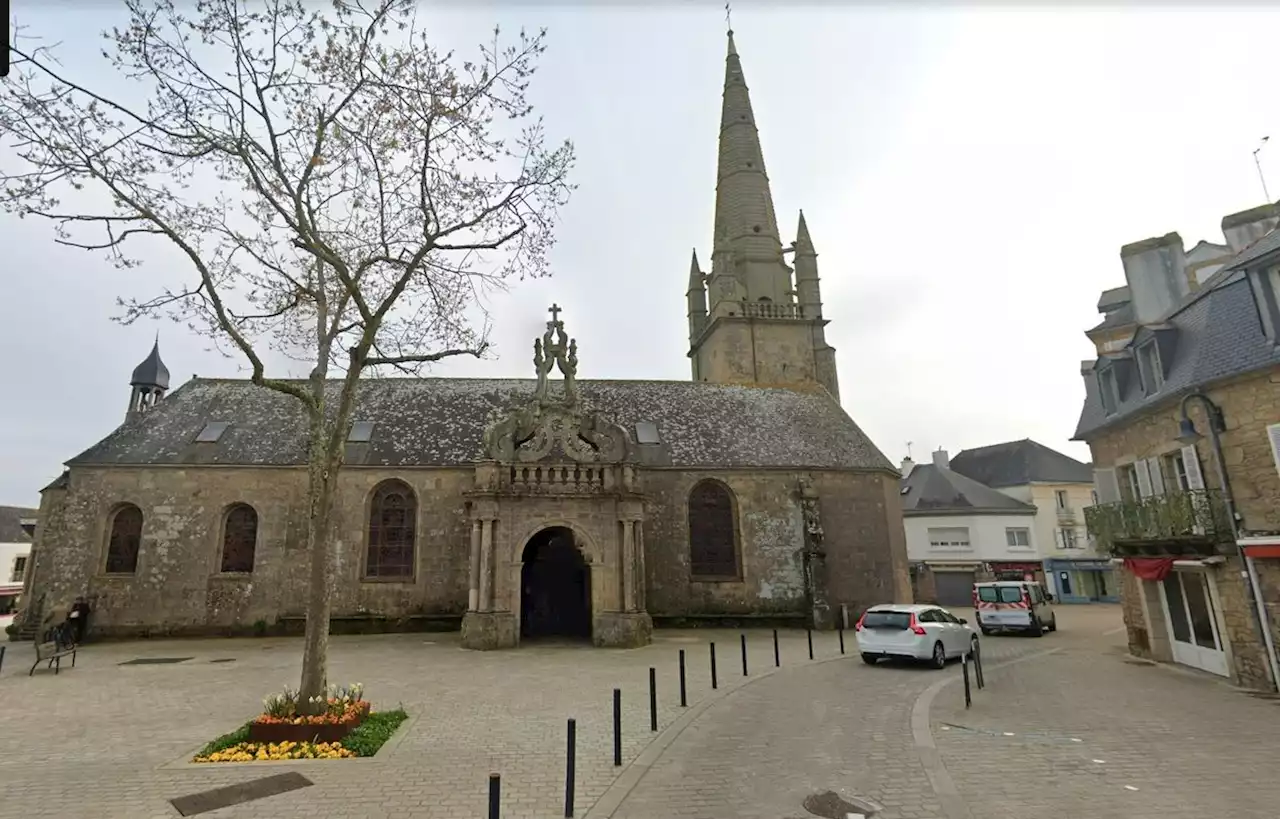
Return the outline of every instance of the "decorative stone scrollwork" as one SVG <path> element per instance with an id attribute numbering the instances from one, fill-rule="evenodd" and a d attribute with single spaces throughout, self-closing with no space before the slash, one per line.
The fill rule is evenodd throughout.
<path id="1" fill-rule="evenodd" d="M 824 535 L 821 520 L 818 496 L 810 478 L 803 475 L 798 481 L 798 492 L 800 499 L 805 531 L 805 551 L 823 556 L 822 545 Z"/>
<path id="2" fill-rule="evenodd" d="M 534 362 L 537 381 L 532 399 L 491 416 L 483 438 L 486 454 L 495 461 L 517 463 L 533 463 L 555 455 L 580 463 L 620 463 L 630 458 L 631 450 L 629 436 L 623 427 L 582 406 L 576 383 L 578 360 L 576 340 L 568 337 L 558 316 L 560 308 L 554 304 L 549 311 L 552 317 L 543 336 L 534 343 Z M 554 366 L 564 378 L 562 394 L 553 396 L 549 377 Z"/>

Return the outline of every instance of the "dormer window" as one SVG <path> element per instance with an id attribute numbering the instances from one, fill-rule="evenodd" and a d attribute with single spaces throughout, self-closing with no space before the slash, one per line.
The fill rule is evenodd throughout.
<path id="1" fill-rule="evenodd" d="M 1117 411 L 1119 402 L 1119 395 L 1115 371 L 1109 367 L 1098 373 L 1098 384 L 1101 401 L 1106 414 L 1111 415 Z"/>
<path id="2" fill-rule="evenodd" d="M 1273 266 L 1262 270 L 1251 271 L 1248 276 L 1264 334 L 1273 343 L 1280 343 L 1280 266 Z"/>
<path id="3" fill-rule="evenodd" d="M 223 433 L 229 428 L 231 422 L 214 421 L 216 422 L 208 422 L 196 436 L 195 442 L 200 443 L 214 443 L 218 442 Z"/>
<path id="4" fill-rule="evenodd" d="M 1145 394 L 1149 396 L 1158 392 L 1164 386 L 1164 375 L 1162 363 L 1157 345 L 1154 339 L 1141 345 L 1137 351 L 1139 370 Z"/>

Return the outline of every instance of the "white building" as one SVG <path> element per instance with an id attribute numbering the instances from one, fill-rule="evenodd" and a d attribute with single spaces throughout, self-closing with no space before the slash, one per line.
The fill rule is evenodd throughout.
<path id="1" fill-rule="evenodd" d="M 32 508 L 0 506 L 0 617 L 9 613 L 16 607 L 18 597 L 22 591 L 25 573 L 28 565 L 38 510 Z"/>
<path id="2" fill-rule="evenodd" d="M 952 470 L 947 452 L 938 449 L 930 464 L 915 465 L 908 459 L 903 462 L 902 501 L 908 554 L 916 599 L 951 606 L 970 606 L 974 581 L 992 579 L 1029 579 L 1044 582 L 1036 524 L 1037 508 L 988 487 Z"/>

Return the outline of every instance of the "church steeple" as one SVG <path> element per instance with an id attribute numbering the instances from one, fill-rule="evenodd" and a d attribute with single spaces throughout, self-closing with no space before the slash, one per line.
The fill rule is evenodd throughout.
<path id="1" fill-rule="evenodd" d="M 131 395 L 126 418 L 131 418 L 146 411 L 163 398 L 169 387 L 170 375 L 160 356 L 157 333 L 153 348 L 147 357 L 134 370 L 131 377 Z"/>
<path id="2" fill-rule="evenodd" d="M 802 214 L 794 243 L 783 249 L 751 99 L 732 30 L 728 34 L 718 149 L 714 231 L 710 270 L 703 274 L 694 262 L 687 292 L 692 373 L 695 380 L 722 383 L 753 384 L 824 390 L 839 400 L 833 349 L 825 342 L 816 253 Z M 795 270 L 788 266 L 784 253 L 795 253 Z"/>

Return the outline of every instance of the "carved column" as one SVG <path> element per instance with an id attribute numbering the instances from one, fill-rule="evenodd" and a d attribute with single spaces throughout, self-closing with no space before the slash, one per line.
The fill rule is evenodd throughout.
<path id="1" fill-rule="evenodd" d="M 637 609 L 641 611 L 647 611 L 647 576 L 645 568 L 645 555 L 644 532 L 641 521 L 636 521 L 635 534 L 635 558 L 634 562 L 636 574 L 634 586 L 635 590 Z"/>
<path id="2" fill-rule="evenodd" d="M 493 519 L 480 519 L 479 565 L 478 611 L 483 612 L 493 611 L 493 575 L 494 571 L 493 540 Z"/>
<path id="3" fill-rule="evenodd" d="M 482 523 L 478 520 L 472 520 L 471 532 L 469 564 L 469 580 L 468 611 L 478 611 L 480 578 L 481 574 L 481 531 Z"/>
<path id="4" fill-rule="evenodd" d="M 634 520 L 627 519 L 623 521 L 623 534 L 622 551 L 619 574 L 622 582 L 622 611 L 627 612 L 632 612 L 636 610 Z"/>

